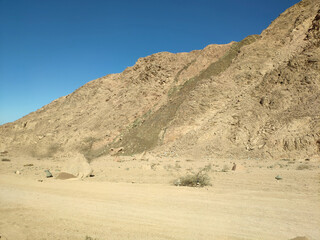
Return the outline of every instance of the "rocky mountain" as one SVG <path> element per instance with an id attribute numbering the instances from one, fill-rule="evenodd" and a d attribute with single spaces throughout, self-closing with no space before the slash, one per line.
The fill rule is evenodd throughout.
<path id="1" fill-rule="evenodd" d="M 147 152 L 161 156 L 182 156 L 232 158 L 308 158 L 319 156 L 320 148 L 320 2 L 316 0 L 303 0 L 284 12 L 265 30 L 259 35 L 250 36 L 239 42 L 233 42 L 223 45 L 210 45 L 202 50 L 176 54 L 163 52 L 139 59 L 135 65 L 118 74 L 111 74 L 90 82 L 68 95 L 60 98 L 32 113 L 14 122 L 0 126 L 0 150 L 23 154 L 29 154 L 38 158 L 53 156 L 64 152 L 77 151 L 82 153 L 90 160 L 105 154 L 117 154 L 132 155 Z"/>

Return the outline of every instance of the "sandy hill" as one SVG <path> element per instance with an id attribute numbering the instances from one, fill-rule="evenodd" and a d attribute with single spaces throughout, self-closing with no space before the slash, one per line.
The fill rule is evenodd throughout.
<path id="1" fill-rule="evenodd" d="M 167 52 L 158 53 L 138 60 L 136 64 L 119 74 L 111 74 L 90 82 L 68 95 L 60 98 L 32 113 L 14 122 L 0 126 L 0 150 L 40 157 L 46 157 L 65 152 L 76 151 L 83 153 L 89 160 L 105 154 L 119 154 L 132 155 L 147 152 L 157 155 L 170 156 L 279 158 L 314 157 L 320 154 L 320 4 L 318 0 L 304 0 L 284 12 L 265 30 L 259 35 L 250 36 L 239 42 L 233 42 L 223 45 L 210 45 L 202 50 L 175 54 Z"/>

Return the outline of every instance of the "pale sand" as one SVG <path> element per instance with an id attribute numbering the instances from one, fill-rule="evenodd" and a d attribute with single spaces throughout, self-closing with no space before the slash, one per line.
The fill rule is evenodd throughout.
<path id="1" fill-rule="evenodd" d="M 76 239 L 83 240 L 88 236 L 98 240 L 131 239 L 149 239 L 200 240 L 217 239 L 286 240 L 299 236 L 305 236 L 314 240 L 320 239 L 320 198 L 319 193 L 320 169 L 315 162 L 312 170 L 296 170 L 297 163 L 282 169 L 270 169 L 265 166 L 258 166 L 253 164 L 242 169 L 238 163 L 239 171 L 226 173 L 213 171 L 209 173 L 212 179 L 213 186 L 205 188 L 175 187 L 169 184 L 170 180 L 164 173 L 169 171 L 173 179 L 176 171 L 183 171 L 184 164 L 192 164 L 188 162 L 179 162 L 183 167 L 176 170 L 166 170 L 160 167 L 168 163 L 160 163 L 155 170 L 144 168 L 138 173 L 139 165 L 154 164 L 143 161 L 121 162 L 106 161 L 96 162 L 92 166 L 99 166 L 100 172 L 95 171 L 97 177 L 74 181 L 63 181 L 43 178 L 43 182 L 38 182 L 36 177 L 40 178 L 42 170 L 33 173 L 32 168 L 21 169 L 22 175 L 15 175 L 5 163 L 0 166 L 0 235 L 5 239 Z M 118 179 L 120 183 L 112 182 L 102 175 L 106 170 L 110 178 Z M 130 176 L 139 176 L 140 182 L 129 183 Z M 164 183 L 147 183 L 154 174 L 155 181 Z M 279 173 L 284 179 L 278 182 L 274 178 Z M 130 165 L 130 170 L 121 170 L 124 165 Z M 13 169 L 15 162 L 13 158 L 10 164 Z M 37 163 L 35 159 L 32 163 L 37 167 Z M 207 164 L 199 162 L 196 166 Z"/>

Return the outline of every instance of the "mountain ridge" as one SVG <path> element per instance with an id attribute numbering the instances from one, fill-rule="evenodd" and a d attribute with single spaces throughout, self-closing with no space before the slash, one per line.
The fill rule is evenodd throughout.
<path id="1" fill-rule="evenodd" d="M 146 152 L 161 156 L 179 156 L 241 158 L 273 158 L 318 157 L 320 150 L 320 98 L 319 65 L 320 61 L 319 40 L 319 3 L 314 0 L 304 0 L 282 13 L 261 35 L 250 36 L 240 42 L 233 42 L 222 45 L 210 45 L 202 50 L 197 50 L 186 53 L 175 53 L 162 52 L 138 59 L 137 63 L 118 74 L 111 74 L 89 82 L 72 93 L 58 99 L 36 111 L 14 122 L 0 126 L 0 150 L 32 155 L 37 158 L 54 156 L 60 153 L 71 151 L 81 152 L 90 160 L 105 154 L 114 154 L 114 149 L 122 149 L 118 154 L 134 155 Z"/>

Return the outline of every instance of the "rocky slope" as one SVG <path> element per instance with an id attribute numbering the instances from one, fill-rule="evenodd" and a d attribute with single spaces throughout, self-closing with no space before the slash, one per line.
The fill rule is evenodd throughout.
<path id="1" fill-rule="evenodd" d="M 304 0 L 282 13 L 261 35 L 250 36 L 240 42 L 234 42 L 224 45 L 210 45 L 202 50 L 175 54 L 164 52 L 139 59 L 135 65 L 126 69 L 123 73 L 109 75 L 90 82 L 69 95 L 60 98 L 38 110 L 14 122 L 0 126 L 0 150 L 42 157 L 52 156 L 61 152 L 78 151 L 84 154 L 89 160 L 104 154 L 123 154 L 130 155 L 148 152 L 159 155 L 172 156 L 180 155 L 201 157 L 246 158 L 307 158 L 320 156 L 320 36 L 319 30 L 320 4 L 315 0 Z"/>

